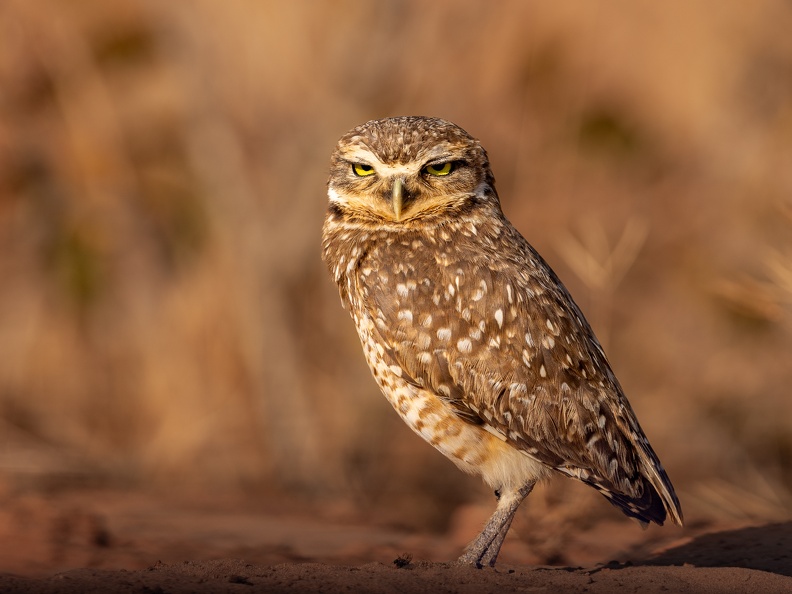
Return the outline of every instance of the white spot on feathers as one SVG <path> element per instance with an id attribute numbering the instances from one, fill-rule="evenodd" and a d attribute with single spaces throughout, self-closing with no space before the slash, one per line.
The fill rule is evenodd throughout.
<path id="1" fill-rule="evenodd" d="M 474 301 L 478 301 L 483 298 L 483 297 L 487 292 L 487 285 L 485 281 L 481 280 L 477 289 L 471 298 Z"/>
<path id="2" fill-rule="evenodd" d="M 525 349 L 523 349 L 522 352 L 522 360 L 525 365 L 530 368 L 531 361 L 531 357 L 529 352 Z"/>

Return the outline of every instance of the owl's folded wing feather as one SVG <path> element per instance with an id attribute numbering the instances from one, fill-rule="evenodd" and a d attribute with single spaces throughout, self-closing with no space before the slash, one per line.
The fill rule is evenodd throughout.
<path id="1" fill-rule="evenodd" d="M 674 521 L 681 524 L 681 512 L 670 482 L 641 429 L 591 329 L 560 282 L 536 253 L 525 243 L 526 256 L 534 259 L 533 275 L 505 275 L 498 267 L 509 265 L 498 259 L 469 255 L 464 267 L 445 266 L 442 277 L 431 279 L 408 294 L 388 291 L 378 284 L 367 287 L 378 329 L 395 363 L 402 369 L 402 377 L 443 397 L 467 423 L 484 424 L 510 444 L 548 466 L 595 487 L 629 516 L 662 524 L 668 511 Z"/>

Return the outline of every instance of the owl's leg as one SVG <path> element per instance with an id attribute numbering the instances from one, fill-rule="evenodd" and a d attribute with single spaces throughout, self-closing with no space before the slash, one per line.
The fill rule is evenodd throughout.
<path id="1" fill-rule="evenodd" d="M 533 489 L 536 481 L 532 481 L 515 490 L 504 491 L 500 495 L 496 509 L 481 532 L 468 546 L 464 554 L 458 559 L 457 564 L 471 564 L 481 568 L 484 564 L 494 566 L 501 547 L 512 522 L 515 513 L 520 504 Z"/>
<path id="2" fill-rule="evenodd" d="M 513 521 L 514 514 L 513 513 L 501 527 L 490 545 L 485 551 L 480 561 L 480 565 L 494 567 L 496 562 L 496 560 L 502 545 Z"/>

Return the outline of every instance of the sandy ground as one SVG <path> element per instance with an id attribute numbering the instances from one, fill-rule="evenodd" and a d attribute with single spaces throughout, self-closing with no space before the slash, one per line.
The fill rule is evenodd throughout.
<path id="1" fill-rule="evenodd" d="M 636 567 L 593 569 L 541 568 L 520 566 L 483 570 L 422 561 L 400 569 L 377 563 L 354 567 L 309 563 L 284 564 L 273 566 L 259 566 L 236 560 L 185 562 L 181 564 L 159 564 L 149 569 L 136 571 L 78 570 L 60 574 L 43 580 L 3 577 L 0 586 L 6 592 L 279 592 L 463 593 L 480 594 L 510 592 L 581 592 L 602 593 L 609 592 L 744 593 L 752 590 L 767 593 L 792 592 L 792 577 L 743 568 L 697 568 L 692 566 Z"/>
<path id="2" fill-rule="evenodd" d="M 439 592 L 457 593 L 518 592 L 792 592 L 792 523 L 734 527 L 699 526 L 683 530 L 660 528 L 643 532 L 631 523 L 600 523 L 570 544 L 572 564 L 561 566 L 535 565 L 526 543 L 516 535 L 507 540 L 497 568 L 479 570 L 446 563 L 457 556 L 487 510 L 475 508 L 464 510 L 454 528 L 444 535 L 418 535 L 382 526 L 355 523 L 339 511 L 308 514 L 300 505 L 266 502 L 171 500 L 167 496 L 116 491 L 3 497 L 0 513 L 0 592 L 162 592 Z"/>

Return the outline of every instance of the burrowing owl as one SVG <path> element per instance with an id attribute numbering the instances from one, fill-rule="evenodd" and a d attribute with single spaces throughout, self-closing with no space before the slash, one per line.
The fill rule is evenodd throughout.
<path id="1" fill-rule="evenodd" d="M 681 526 L 682 514 L 674 489 L 642 430 L 590 326 L 558 277 L 503 215 L 486 153 L 478 141 L 449 121 L 423 117 L 399 117 L 367 122 L 342 136 L 333 154 L 328 185 L 329 205 L 323 229 L 323 256 L 355 323 L 368 364 L 384 395 L 411 428 L 466 472 L 480 475 L 496 492 L 499 501 L 492 517 L 458 560 L 462 563 L 494 565 L 516 509 L 538 480 L 556 471 L 580 480 L 599 490 L 610 502 L 641 522 L 662 524 L 668 515 Z"/>

